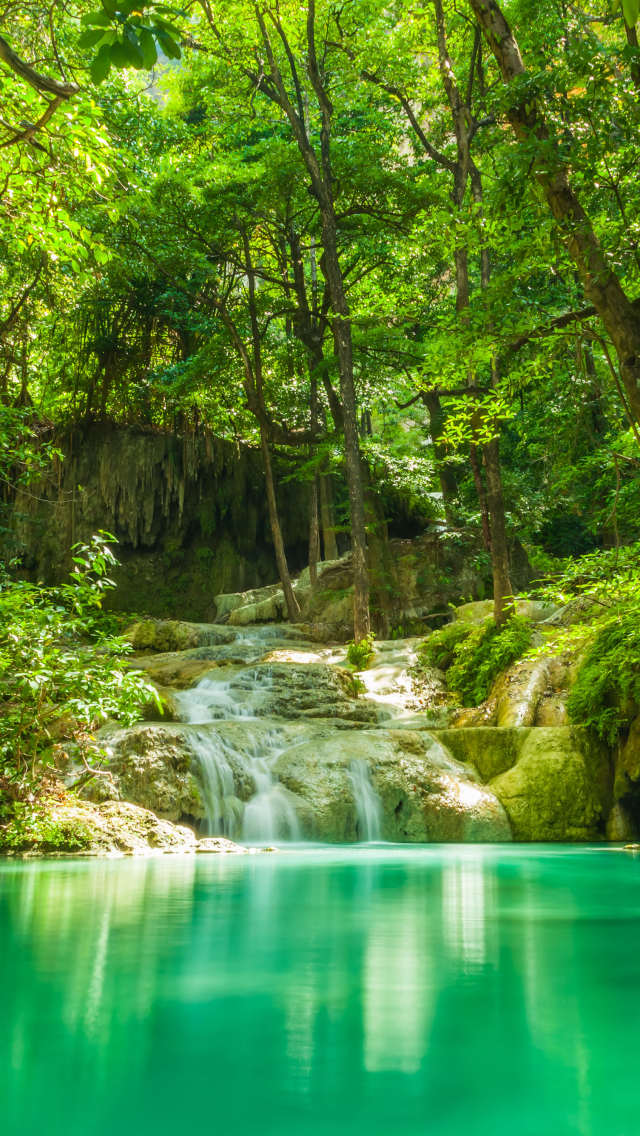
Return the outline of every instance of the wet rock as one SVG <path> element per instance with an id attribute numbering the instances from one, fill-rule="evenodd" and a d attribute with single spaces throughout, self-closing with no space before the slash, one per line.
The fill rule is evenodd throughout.
<path id="1" fill-rule="evenodd" d="M 496 726 L 503 727 L 533 726 L 540 701 L 549 683 L 549 675 L 547 662 L 544 658 L 524 660 L 515 664 L 502 676 L 498 678 L 490 693 L 490 698 L 496 702 Z"/>
<path id="2" fill-rule="evenodd" d="M 509 818 L 515 841 L 592 841 L 604 839 L 605 823 L 612 805 L 613 773 L 607 749 L 580 728 L 556 727 L 524 730 L 517 761 L 509 770 L 492 779 L 489 786 L 502 803 Z"/>
<path id="3" fill-rule="evenodd" d="M 430 731 L 439 742 L 448 749 L 459 762 L 471 765 L 477 772 L 483 784 L 489 783 L 495 777 L 511 768 L 516 763 L 524 738 L 525 730 L 509 728 L 497 728 L 489 730 L 482 727 L 454 728 Z"/>
<path id="4" fill-rule="evenodd" d="M 274 771 L 283 785 L 308 803 L 313 817 L 313 828 L 305 833 L 310 837 L 333 842 L 348 842 L 364 838 L 353 788 L 353 764 L 364 763 L 370 770 L 372 787 L 382 802 L 382 838 L 402 842 L 457 841 L 503 841 L 512 839 L 504 811 L 491 791 L 483 787 L 474 771 L 458 762 L 430 735 L 406 730 L 398 731 L 379 730 L 373 732 L 324 737 L 291 748 L 278 759 Z"/>

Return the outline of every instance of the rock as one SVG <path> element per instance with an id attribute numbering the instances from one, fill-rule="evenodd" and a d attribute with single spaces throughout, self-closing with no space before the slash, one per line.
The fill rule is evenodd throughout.
<path id="1" fill-rule="evenodd" d="M 632 839 L 638 836 L 638 827 L 632 815 L 623 802 L 616 802 L 613 806 L 607 822 L 606 831 L 607 840 L 614 842 Z"/>
<path id="2" fill-rule="evenodd" d="M 490 730 L 480 727 L 459 729 L 456 722 L 456 728 L 432 730 L 432 734 L 459 762 L 470 765 L 476 770 L 483 783 L 489 783 L 495 777 L 511 768 L 516 762 L 526 733 L 522 729 L 506 728 L 495 728 Z"/>
<path id="3" fill-rule="evenodd" d="M 88 786 L 84 794 L 91 800 L 112 799 L 131 802 L 150 810 L 166 820 L 176 821 L 185 816 L 202 819 L 205 813 L 200 787 L 194 774 L 195 754 L 182 733 L 158 726 L 148 725 L 113 731 L 105 731 L 101 737 L 108 742 L 112 752 L 108 767 L 113 777 L 113 782 L 103 776 Z"/>
<path id="4" fill-rule="evenodd" d="M 382 838 L 402 842 L 461 841 L 509 841 L 511 837 L 507 819 L 495 796 L 481 785 L 474 771 L 458 762 L 429 734 L 407 731 L 378 730 L 374 732 L 320 737 L 287 750 L 277 761 L 274 771 L 283 785 L 309 805 L 314 827 L 305 834 L 312 838 L 333 842 L 349 842 L 359 838 L 358 817 L 350 773 L 355 763 L 364 762 L 371 772 L 371 782 L 382 803 Z"/>
<path id="5" fill-rule="evenodd" d="M 467 623 L 475 624 L 482 622 L 493 614 L 493 600 L 485 600 L 461 605 L 454 610 L 453 615 L 454 619 Z M 518 615 L 523 616 L 534 623 L 546 622 L 557 610 L 556 605 L 545 603 L 541 601 L 516 600 L 516 611 Z"/>
<path id="6" fill-rule="evenodd" d="M 559 608 L 544 621 L 546 625 L 554 627 L 568 627 L 579 623 L 588 622 L 599 615 L 604 613 L 610 605 L 609 601 L 590 596 L 576 596 L 565 605 Z"/>
<path id="7" fill-rule="evenodd" d="M 273 621 L 284 618 L 285 614 L 285 603 L 283 591 L 279 590 L 261 601 L 236 608 L 231 613 L 228 621 L 230 626 L 245 626 L 249 624 Z"/>
<path id="8" fill-rule="evenodd" d="M 194 852 L 196 843 L 195 834 L 188 828 L 160 819 L 148 810 L 123 801 L 109 801 L 99 804 L 75 798 L 67 793 L 37 801 L 28 825 L 23 833 L 15 824 L 9 824 L 0 834 L 0 855 L 45 856 L 77 855 L 86 856 L 148 855 L 152 852 Z"/>
<path id="9" fill-rule="evenodd" d="M 543 727 L 555 727 L 566 726 L 570 724 L 567 711 L 567 702 L 568 692 L 564 691 L 554 693 L 552 690 L 546 690 L 539 701 L 533 725 Z"/>
<path id="10" fill-rule="evenodd" d="M 543 658 L 532 658 L 516 663 L 503 675 L 496 680 L 490 692 L 490 699 L 496 701 L 496 726 L 501 727 L 533 726 L 540 701 L 548 685 L 549 675 L 547 661 Z"/>
<path id="11" fill-rule="evenodd" d="M 605 820 L 611 810 L 613 782 L 611 763 L 605 748 L 580 728 L 557 727 L 553 728 L 535 728 L 524 732 L 516 764 L 507 771 L 492 779 L 489 786 L 501 802 L 507 814 L 515 841 L 601 841 L 605 834 Z"/>
<path id="12" fill-rule="evenodd" d="M 203 646 L 207 646 L 228 641 L 229 633 L 210 624 L 189 623 L 177 620 L 161 620 L 147 619 L 132 625 L 124 632 L 124 637 L 129 641 L 136 652 L 161 652 L 182 651 Z"/>
<path id="13" fill-rule="evenodd" d="M 171 687 L 178 690 L 188 689 L 198 681 L 213 670 L 217 669 L 222 664 L 212 659 L 202 659 L 178 655 L 168 659 L 164 659 L 156 665 L 152 662 L 144 667 L 148 676 L 155 684 L 165 687 Z"/>
<path id="14" fill-rule="evenodd" d="M 223 837 L 209 837 L 198 840 L 195 847 L 196 853 L 210 853 L 233 854 L 247 853 L 247 848 Z M 263 849 L 266 851 L 273 849 Z"/>

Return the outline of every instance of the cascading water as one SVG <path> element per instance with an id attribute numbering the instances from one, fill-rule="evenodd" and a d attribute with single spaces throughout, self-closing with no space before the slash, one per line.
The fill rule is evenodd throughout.
<path id="1" fill-rule="evenodd" d="M 350 765 L 349 778 L 355 802 L 357 819 L 356 829 L 359 840 L 365 842 L 380 841 L 382 836 L 382 827 L 383 811 L 381 801 L 373 786 L 369 766 L 362 760 L 353 760 Z"/>
<path id="2" fill-rule="evenodd" d="M 209 724 L 222 721 L 256 719 L 256 706 L 268 691 L 271 684 L 269 673 L 248 670 L 237 676 L 236 682 L 204 678 L 193 688 L 176 694 L 175 699 L 187 724 L 210 728 L 190 731 L 190 741 L 196 755 L 202 783 L 204 804 L 208 831 L 233 836 L 240 834 L 247 841 L 269 841 L 279 838 L 298 840 L 300 835 L 297 817 L 284 788 L 273 777 L 271 766 L 285 749 L 281 732 L 277 727 L 265 727 L 258 738 L 245 735 L 241 742 L 224 736 Z M 255 787 L 255 793 L 244 806 L 235 794 L 234 768 L 239 766 L 249 775 Z"/>

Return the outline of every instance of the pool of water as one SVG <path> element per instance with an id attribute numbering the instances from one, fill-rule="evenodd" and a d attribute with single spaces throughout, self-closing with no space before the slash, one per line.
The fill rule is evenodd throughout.
<path id="1" fill-rule="evenodd" d="M 4 1132 L 36 1136 L 209 1136 L 624 1136 L 638 1136 L 640 1123 L 640 858 L 613 848 L 466 846 L 395 847 L 313 849 L 258 856 L 166 857 L 149 860 L 6 862 L 0 866 L 0 1111 Z"/>

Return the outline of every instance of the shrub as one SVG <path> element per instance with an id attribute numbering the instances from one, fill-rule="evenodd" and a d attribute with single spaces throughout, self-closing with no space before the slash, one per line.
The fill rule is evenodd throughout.
<path id="1" fill-rule="evenodd" d="M 111 621 L 103 619 L 101 608 L 103 592 L 115 586 L 106 573 L 116 560 L 106 543 L 109 534 L 100 534 L 87 545 L 75 546 L 75 567 L 69 584 L 48 588 L 4 577 L 0 582 L 0 798 L 0 811 L 14 808 L 11 802 L 27 800 L 40 793 L 53 759 L 52 727 L 56 720 L 65 724 L 61 734 L 71 739 L 72 753 L 83 768 L 85 783 L 93 774 L 92 766 L 104 759 L 104 752 L 91 733 L 110 716 L 129 724 L 139 719 L 142 706 L 152 697 L 158 702 L 157 693 L 141 673 L 126 669 L 122 662 L 132 646 L 112 631 Z"/>
<path id="2" fill-rule="evenodd" d="M 356 670 L 365 670 L 374 652 L 374 645 L 375 635 L 373 632 L 356 644 L 355 640 L 348 642 L 347 655 L 347 660 L 350 665 L 354 666 Z"/>
<path id="3" fill-rule="evenodd" d="M 630 607 L 621 607 L 604 618 L 578 672 L 576 682 L 569 695 L 567 709 L 571 721 L 594 729 L 601 738 L 611 744 L 615 743 L 623 714 L 623 704 L 629 698 L 640 704 L 640 606 L 635 604 Z"/>
<path id="4" fill-rule="evenodd" d="M 455 621 L 433 632 L 420 649 L 420 661 L 423 665 L 436 667 L 446 671 L 453 661 L 456 647 L 468 637 L 472 630 L 472 626 L 461 621 Z"/>
<path id="5" fill-rule="evenodd" d="M 471 626 L 457 621 L 432 634 L 421 649 L 421 662 L 448 670 L 447 677 L 449 688 L 460 696 L 464 706 L 477 706 L 486 698 L 492 683 L 498 674 L 524 653 L 531 646 L 531 625 L 523 616 L 514 616 L 502 628 L 498 628 L 491 618 L 478 626 Z"/>

